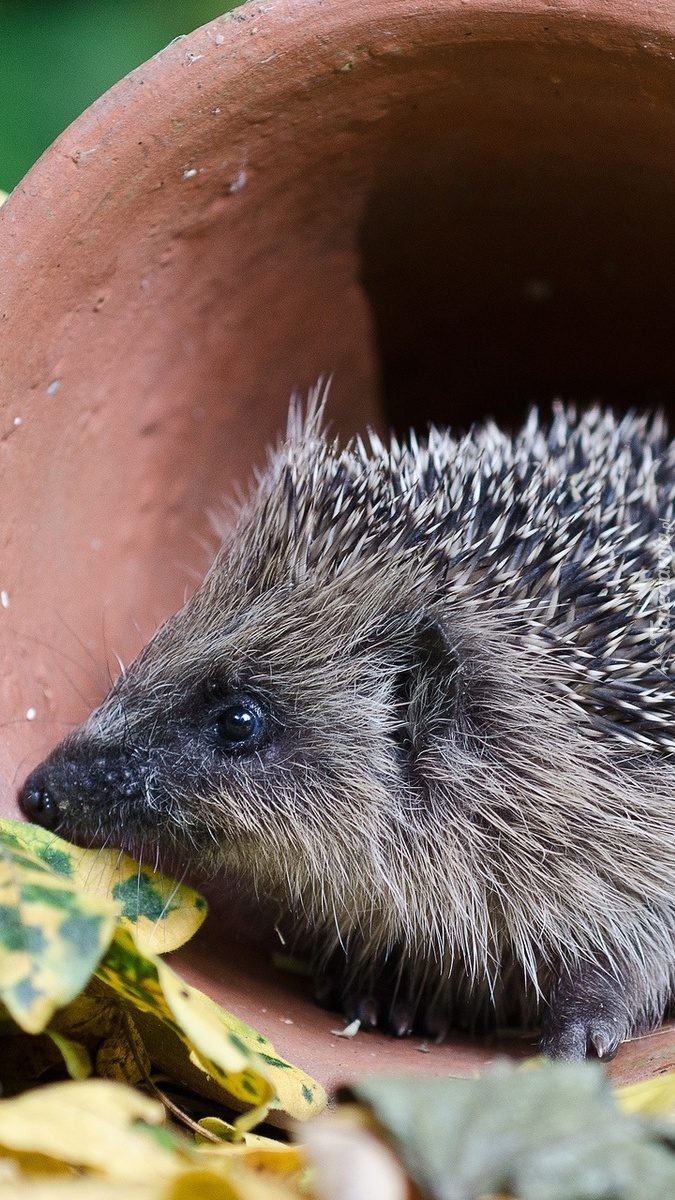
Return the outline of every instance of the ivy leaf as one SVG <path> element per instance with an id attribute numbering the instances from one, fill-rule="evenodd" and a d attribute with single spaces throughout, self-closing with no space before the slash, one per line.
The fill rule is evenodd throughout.
<path id="1" fill-rule="evenodd" d="M 98 1171 L 130 1183 L 171 1177 L 175 1172 L 174 1148 L 171 1144 L 163 1145 L 152 1133 L 152 1127 L 163 1124 L 164 1114 L 161 1104 L 130 1088 L 104 1080 L 89 1080 L 76 1083 L 53 1084 L 31 1090 L 18 1097 L 0 1103 L 0 1147 L 16 1155 L 20 1164 L 24 1155 L 38 1155 L 45 1160 L 43 1170 L 49 1169 L 49 1160 L 67 1163 L 74 1167 Z M 170 1135 L 163 1134 L 168 1144 Z"/>
<path id="2" fill-rule="evenodd" d="M 25 1032 L 38 1033 L 44 1029 L 56 1009 L 68 1003 L 83 989 L 110 942 L 117 922 L 118 906 L 111 900 L 85 894 L 68 878 L 57 874 L 15 834 L 13 822 L 0 822 L 0 998 L 15 1021 Z"/>
<path id="3" fill-rule="evenodd" d="M 107 1078 L 135 1084 L 153 1064 L 204 1094 L 246 1111 L 235 1122 L 238 1137 L 260 1120 L 271 1106 L 303 1121 L 319 1112 L 327 1102 L 324 1090 L 314 1080 L 278 1056 L 271 1043 L 181 979 L 148 948 L 159 943 L 164 949 L 178 946 L 202 923 L 207 907 L 199 895 L 115 852 L 81 851 L 39 827 L 0 820 L 0 999 L 17 1026 L 31 1034 L 39 1033 L 51 1022 L 48 1033 L 74 1078 L 87 1075 L 92 1060 L 96 1070 Z"/>
<path id="4" fill-rule="evenodd" d="M 83 892 L 117 902 L 120 923 L 132 932 L 140 950 L 150 953 L 167 953 L 176 949 L 190 939 L 199 928 L 207 915 L 208 907 L 204 898 L 195 890 L 141 864 L 115 849 L 87 850 L 74 846 L 41 827 L 20 822 L 2 821 L 0 825 L 7 844 L 11 843 L 17 852 L 24 850 L 36 856 L 48 867 Z"/>
<path id="5" fill-rule="evenodd" d="M 124 1001 L 144 1041 L 151 1045 L 151 1059 L 176 1078 L 187 1080 L 199 1091 L 214 1095 L 214 1084 L 226 1094 L 218 1096 L 239 1108 L 253 1109 L 237 1120 L 239 1134 L 261 1120 L 269 1107 L 280 1109 L 299 1120 L 305 1120 L 321 1111 L 327 1101 L 323 1088 L 303 1072 L 278 1056 L 270 1042 L 222 1009 L 201 992 L 187 984 L 161 959 L 141 954 L 130 935 L 120 927 L 106 955 L 96 971 L 96 979 L 103 983 L 110 994 Z"/>

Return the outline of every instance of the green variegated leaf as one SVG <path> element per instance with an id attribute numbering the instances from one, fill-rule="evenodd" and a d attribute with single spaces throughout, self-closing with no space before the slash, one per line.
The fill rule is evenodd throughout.
<path id="1" fill-rule="evenodd" d="M 206 997 L 185 983 L 160 960 L 142 954 L 126 930 L 119 928 L 106 956 L 95 974 L 112 992 L 132 1006 L 158 1019 L 171 1035 L 179 1039 L 192 1062 L 218 1082 L 228 1095 L 244 1106 L 262 1110 L 275 1099 L 275 1090 L 262 1060 L 229 1035 L 226 1025 L 218 1021 L 204 1003 Z"/>
<path id="2" fill-rule="evenodd" d="M 120 922 L 133 932 L 136 941 L 142 951 L 152 953 L 167 953 L 176 949 L 191 938 L 202 923 L 207 913 L 207 902 L 197 892 L 166 875 L 153 871 L 117 850 L 87 850 L 74 846 L 41 827 L 18 822 L 3 822 L 17 849 L 23 848 L 36 855 L 56 873 L 65 877 L 85 893 L 115 900 L 119 906 Z"/>
<path id="3" fill-rule="evenodd" d="M 85 894 L 64 874 L 56 874 L 42 858 L 28 849 L 16 830 L 25 828 L 18 823 L 3 821 L 0 825 L 0 998 L 17 1024 L 30 1034 L 42 1031 L 57 1008 L 66 1004 L 83 989 L 112 938 L 119 908 L 112 901 Z"/>
<path id="4" fill-rule="evenodd" d="M 231 1043 L 242 1051 L 264 1061 L 267 1077 L 273 1082 L 276 1095 L 270 1107 L 278 1108 L 291 1115 L 297 1120 L 307 1120 L 321 1112 L 326 1103 L 326 1094 L 323 1088 L 308 1075 L 279 1056 L 269 1040 L 233 1015 L 223 1009 L 207 996 L 195 989 L 189 989 L 200 1023 L 208 1024 L 211 1029 L 225 1031 Z M 166 982 L 165 990 L 185 1030 L 191 1027 L 185 1005 L 179 996 L 172 1002 L 173 987 Z M 173 980 L 181 982 L 174 973 Z M 161 964 L 162 970 L 167 971 L 165 964 Z"/>
<path id="5" fill-rule="evenodd" d="M 175 948 L 200 926 L 207 908 L 198 894 L 142 867 L 117 852 L 83 851 L 39 827 L 0 820 L 0 999 L 18 1026 L 31 1033 L 41 1031 L 59 1008 L 50 1036 L 61 1049 L 71 1074 L 83 1076 L 89 1071 L 87 1054 L 95 1053 L 97 1070 L 107 1077 L 137 1080 L 152 1061 L 179 1079 L 192 1073 L 192 1083 L 247 1111 L 237 1121 L 238 1135 L 260 1120 L 270 1106 L 304 1121 L 325 1106 L 325 1092 L 315 1081 L 277 1055 L 271 1043 L 195 989 L 184 983 L 149 947 Z M 153 1040 L 151 1052 L 144 1045 L 145 1032 Z"/>
<path id="6" fill-rule="evenodd" d="M 28 1152 L 66 1163 L 85 1171 L 92 1170 L 132 1183 L 138 1180 L 169 1178 L 176 1172 L 178 1146 L 174 1147 L 169 1134 L 165 1134 L 163 1142 L 153 1134 L 153 1128 L 164 1123 L 164 1113 L 160 1104 L 131 1088 L 100 1079 L 55 1084 L 31 1090 L 18 1097 L 0 1103 L 0 1145 L 4 1150 L 22 1155 Z"/>

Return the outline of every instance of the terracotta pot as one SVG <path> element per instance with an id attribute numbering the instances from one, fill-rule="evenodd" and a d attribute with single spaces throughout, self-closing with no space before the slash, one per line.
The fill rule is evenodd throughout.
<path id="1" fill-rule="evenodd" d="M 255 2 L 173 44 L 106 94 L 51 147 L 4 206 L 0 239 L 2 526 L 0 645 L 2 664 L 0 770 L 4 811 L 13 812 L 15 784 L 74 721 L 82 718 L 107 687 L 107 663 L 131 657 L 159 621 L 176 607 L 205 566 L 209 508 L 244 480 L 284 422 L 289 393 L 332 373 L 331 417 L 345 434 L 374 420 L 422 424 L 430 417 L 464 422 L 489 409 L 515 421 L 528 401 L 563 394 L 620 401 L 671 400 L 673 385 L 675 126 L 675 10 L 666 0 L 332 0 Z M 453 1051 L 441 1048 L 428 1057 L 373 1037 L 346 1048 L 326 1034 L 337 1019 L 320 1015 L 312 1066 L 330 1080 L 349 1058 L 436 1069 Z M 271 1031 L 283 1050 L 295 1049 L 277 1014 Z"/>

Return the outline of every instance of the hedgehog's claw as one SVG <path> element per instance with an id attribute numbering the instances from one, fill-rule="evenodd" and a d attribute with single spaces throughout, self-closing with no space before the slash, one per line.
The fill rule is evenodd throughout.
<path id="1" fill-rule="evenodd" d="M 610 1027 L 608 1023 L 602 1023 L 589 1030 L 588 1041 L 598 1058 L 609 1061 L 615 1057 L 622 1040 L 621 1033 Z"/>
<path id="2" fill-rule="evenodd" d="M 323 1007 L 340 1009 L 348 1023 L 357 1018 L 364 1029 L 382 1028 L 395 1037 L 406 1037 L 416 1028 L 424 1024 L 424 1012 L 418 1013 L 417 997 L 406 972 L 402 969 L 400 959 L 395 955 L 360 972 L 358 981 L 343 948 L 337 948 L 322 964 L 314 978 L 313 992 L 315 1001 Z M 434 1028 L 432 1037 L 440 1032 Z"/>
<path id="3" fill-rule="evenodd" d="M 389 1030 L 395 1037 L 406 1037 L 413 1031 L 414 1023 L 414 1008 L 410 1003 L 405 1000 L 397 1000 L 392 1004 L 389 1016 Z"/>
<path id="4" fill-rule="evenodd" d="M 622 1041 L 629 1036 L 634 1022 L 631 1015 L 630 989 L 611 973 L 596 964 L 585 963 L 562 974 L 550 998 L 548 1011 L 544 1018 L 540 1046 L 543 1053 L 552 1058 L 579 1060 L 594 1055 L 606 1062 L 614 1057 Z"/>
<path id="5" fill-rule="evenodd" d="M 363 1027 L 373 1029 L 377 1027 L 379 1021 L 380 1007 L 376 996 L 365 996 L 358 1002 L 357 1009 L 357 1016 Z"/>
<path id="6" fill-rule="evenodd" d="M 606 1062 L 614 1057 L 623 1038 L 623 1033 L 608 1021 L 590 1019 L 586 1022 L 576 1021 L 566 1025 L 555 1025 L 552 1021 L 542 1037 L 540 1045 L 543 1053 L 552 1059 L 581 1060 L 594 1055 Z"/>

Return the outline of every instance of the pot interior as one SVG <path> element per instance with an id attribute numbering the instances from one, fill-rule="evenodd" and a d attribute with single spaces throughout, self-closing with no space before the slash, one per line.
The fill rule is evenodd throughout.
<path id="1" fill-rule="evenodd" d="M 619 5 L 566 3 L 549 14 L 454 3 L 318 6 L 307 10 L 281 0 L 262 9 L 252 4 L 174 44 L 103 97 L 45 154 L 6 206 L 0 259 L 6 347 L 1 370 L 6 407 L 4 440 L 6 523 L 3 587 L 11 606 L 0 610 L 4 721 L 0 760 L 5 808 L 12 809 L 16 782 L 104 694 L 119 657 L 126 662 L 202 576 L 213 541 L 207 514 L 246 482 L 285 422 L 289 393 L 332 373 L 330 417 L 345 437 L 370 423 L 423 430 L 430 420 L 464 426 L 488 414 L 515 427 L 533 402 L 545 408 L 555 399 L 673 407 L 673 312 L 675 308 L 675 104 L 673 19 Z"/>
<path id="2" fill-rule="evenodd" d="M 675 224 L 673 65 L 669 56 L 609 53 L 596 45 L 538 46 L 526 43 L 466 45 L 457 53 L 445 90 L 412 91 L 392 122 L 387 160 L 368 196 L 359 233 L 361 277 L 373 314 L 382 400 L 387 420 L 400 431 L 432 421 L 466 426 L 486 414 L 513 428 L 534 402 L 546 411 L 555 397 L 586 404 L 599 400 L 622 410 L 632 405 L 672 409 L 674 396 Z"/>

